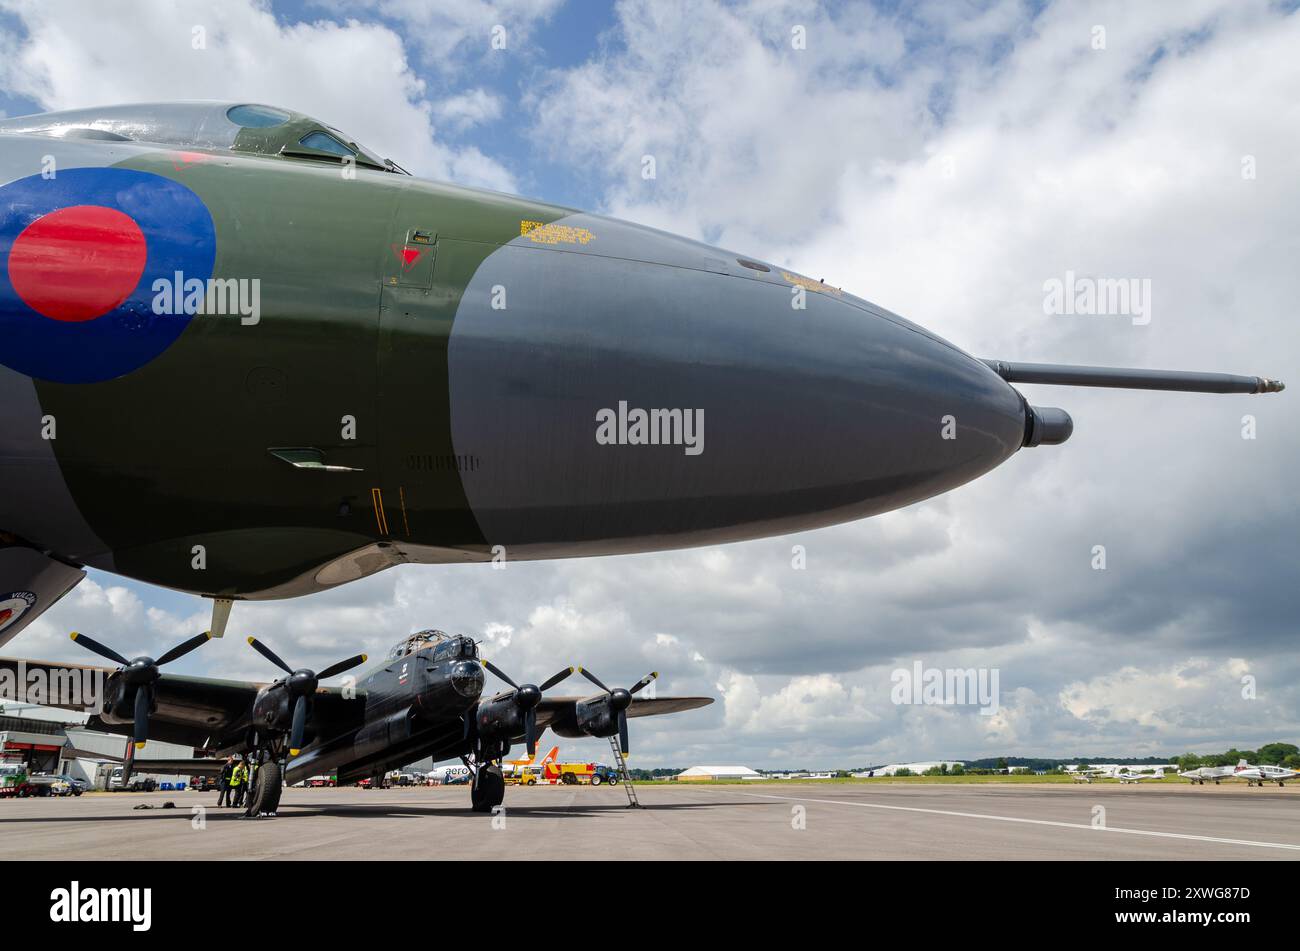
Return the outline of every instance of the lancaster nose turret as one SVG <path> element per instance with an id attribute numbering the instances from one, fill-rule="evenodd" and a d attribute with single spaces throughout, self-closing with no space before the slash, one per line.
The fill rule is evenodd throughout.
<path id="1" fill-rule="evenodd" d="M 454 664 L 450 673 L 450 682 L 456 693 L 465 698 L 476 700 L 482 692 L 485 682 L 483 671 L 479 665 L 469 661 L 461 661 Z"/>
<path id="2" fill-rule="evenodd" d="M 466 289 L 447 348 L 455 451 L 479 462 L 462 476 L 469 503 L 487 541 L 528 557 L 607 553 L 723 542 L 812 528 L 886 511 L 951 489 L 998 465 L 1026 441 L 1027 411 L 1023 399 L 989 367 L 915 325 L 818 281 L 651 230 L 586 215 L 558 223 L 540 248 L 526 235 L 488 256 Z"/>

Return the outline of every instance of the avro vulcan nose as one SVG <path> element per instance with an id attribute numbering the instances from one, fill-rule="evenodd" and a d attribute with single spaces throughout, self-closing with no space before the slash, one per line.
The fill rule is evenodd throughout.
<path id="1" fill-rule="evenodd" d="M 488 256 L 467 288 L 453 327 L 447 354 L 455 451 L 479 462 L 462 475 L 468 500 L 486 539 L 528 557 L 641 550 L 716 543 L 813 528 L 894 509 L 954 488 L 998 465 L 1026 441 L 1027 410 L 1022 398 L 989 367 L 917 326 L 839 290 L 776 267 L 622 222 L 578 215 L 522 236 Z"/>

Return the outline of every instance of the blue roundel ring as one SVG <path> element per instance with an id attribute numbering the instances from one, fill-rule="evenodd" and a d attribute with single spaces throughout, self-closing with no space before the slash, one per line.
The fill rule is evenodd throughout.
<path id="1" fill-rule="evenodd" d="M 177 275 L 206 282 L 212 277 L 216 251 L 215 225 L 203 201 L 186 186 L 154 174 L 119 168 L 76 168 L 58 171 L 52 179 L 37 175 L 0 186 L 0 364 L 36 379 L 61 383 L 95 383 L 120 377 L 150 363 L 179 338 L 194 315 L 154 313 L 155 281 L 175 282 Z M 92 213 L 134 222 L 145 243 L 143 270 L 134 288 L 116 307 L 90 319 L 54 319 L 30 306 L 31 288 L 24 297 L 14 285 L 21 277 L 18 257 L 29 260 L 25 250 L 11 257 L 17 241 L 42 218 L 65 209 L 88 209 Z M 62 232 L 42 249 L 41 276 L 58 271 L 60 248 L 73 248 L 67 257 L 69 273 L 58 275 L 57 283 L 76 295 L 80 262 L 94 258 L 95 232 L 75 234 L 75 210 L 72 235 Z"/>

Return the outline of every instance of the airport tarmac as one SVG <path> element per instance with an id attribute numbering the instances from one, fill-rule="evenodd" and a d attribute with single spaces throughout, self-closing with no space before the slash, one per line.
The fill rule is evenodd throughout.
<path id="1" fill-rule="evenodd" d="M 236 811 L 215 809 L 216 793 L 88 794 L 79 798 L 0 800 L 0 828 L 7 857 L 27 859 L 436 859 L 475 858 L 776 859 L 1300 859 L 1300 788 L 1171 785 L 889 784 L 799 783 L 795 784 L 638 786 L 643 809 L 629 811 L 623 788 L 549 787 L 508 788 L 503 820 L 470 812 L 465 786 L 392 789 L 287 789 L 277 818 L 243 820 Z M 176 809 L 134 810 L 143 802 L 157 807 L 170 799 Z M 201 829 L 194 808 L 203 807 Z"/>

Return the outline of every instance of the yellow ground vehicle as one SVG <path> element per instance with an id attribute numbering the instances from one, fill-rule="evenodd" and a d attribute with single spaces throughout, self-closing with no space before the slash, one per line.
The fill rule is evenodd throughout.
<path id="1" fill-rule="evenodd" d="M 537 785 L 540 767 L 518 766 L 509 771 L 503 773 L 503 779 L 509 785 L 521 785 L 528 786 Z"/>
<path id="2" fill-rule="evenodd" d="M 528 786 L 535 785 L 540 781 L 545 781 L 543 770 L 555 761 L 558 756 L 559 750 L 558 746 L 553 746 L 545 755 L 540 763 L 535 763 L 535 756 L 531 755 L 521 759 L 505 761 L 502 765 L 504 782 L 511 785 L 523 785 Z"/>

